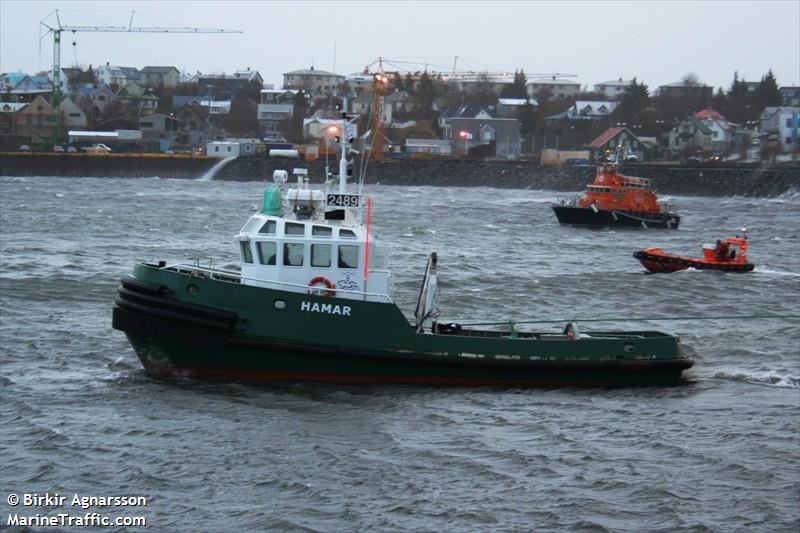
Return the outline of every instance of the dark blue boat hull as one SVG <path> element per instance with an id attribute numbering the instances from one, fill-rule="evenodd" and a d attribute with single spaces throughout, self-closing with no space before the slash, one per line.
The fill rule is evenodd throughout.
<path id="1" fill-rule="evenodd" d="M 603 209 L 596 209 L 565 205 L 552 205 L 553 209 L 559 222 L 563 224 L 599 227 L 631 227 L 665 229 L 677 229 L 680 222 L 680 216 L 670 212 L 653 214 L 649 213 L 622 211 L 615 211 Z"/>

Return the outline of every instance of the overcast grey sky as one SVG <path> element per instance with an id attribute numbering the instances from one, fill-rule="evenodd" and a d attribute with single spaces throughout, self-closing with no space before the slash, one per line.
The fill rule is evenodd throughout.
<path id="1" fill-rule="evenodd" d="M 747 81 L 758 81 L 771 67 L 780 85 L 800 85 L 800 0 L 718 1 L 472 1 L 363 1 L 359 2 L 215 1 L 94 1 L 0 0 L 0 72 L 46 70 L 52 66 L 52 35 L 41 38 L 40 20 L 55 22 L 53 11 L 59 8 L 63 25 L 127 25 L 134 9 L 134 25 L 210 27 L 242 30 L 242 34 L 205 35 L 106 33 L 63 34 L 61 66 L 111 64 L 141 68 L 147 65 L 173 65 L 184 71 L 229 72 L 248 67 L 259 71 L 266 82 L 280 86 L 283 73 L 309 67 L 345 74 L 358 72 L 379 57 L 437 70 L 466 70 L 501 72 L 523 68 L 526 73 L 574 73 L 578 82 L 588 86 L 608 80 L 637 78 L 651 88 L 677 81 L 690 71 L 709 86 L 729 88 L 735 70 Z"/>

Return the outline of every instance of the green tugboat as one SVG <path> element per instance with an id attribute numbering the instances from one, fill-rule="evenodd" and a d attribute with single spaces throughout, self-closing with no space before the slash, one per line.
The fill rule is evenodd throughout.
<path id="1" fill-rule="evenodd" d="M 310 189 L 304 169 L 294 169 L 298 184 L 283 195 L 282 188 L 289 175 L 284 171 L 275 171 L 275 184 L 265 188 L 261 210 L 251 216 L 237 236 L 241 267 L 238 271 L 207 268 L 194 264 L 136 264 L 132 275 L 122 278 L 113 310 L 113 328 L 124 331 L 148 374 L 254 381 L 312 381 L 355 384 L 400 383 L 447 385 L 578 385 L 603 386 L 666 385 L 681 382 L 682 372 L 692 366 L 677 337 L 654 331 L 578 331 L 576 325 L 569 322 L 562 333 L 481 330 L 438 321 L 437 255 L 429 256 L 413 322 L 406 318 L 391 298 L 392 280 L 380 245 L 369 232 L 371 200 L 348 191 L 346 150 L 343 144 L 337 192 Z"/>

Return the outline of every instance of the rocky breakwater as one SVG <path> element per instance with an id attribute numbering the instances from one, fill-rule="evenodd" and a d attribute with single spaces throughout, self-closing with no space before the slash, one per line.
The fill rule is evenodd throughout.
<path id="1" fill-rule="evenodd" d="M 209 157 L 195 157 L 179 154 L 124 153 L 100 154 L 74 153 L 19 153 L 8 152 L 0 154 L 0 175 L 13 176 L 62 176 L 85 177 L 131 177 L 196 178 L 201 176 L 220 159 Z"/>
<path id="2" fill-rule="evenodd" d="M 389 185 L 474 186 L 533 189 L 569 192 L 582 191 L 594 178 L 595 166 L 543 166 L 529 161 L 494 161 L 453 159 L 391 160 L 372 161 L 367 164 L 366 182 Z M 800 164 L 765 167 L 729 167 L 707 168 L 639 164 L 623 166 L 622 173 L 653 179 L 658 192 L 666 194 L 705 196 L 746 196 L 769 197 L 800 191 Z M 222 180 L 270 180 L 274 170 L 307 169 L 312 182 L 320 182 L 325 174 L 325 165 L 323 160 L 310 161 L 261 158 L 240 158 L 221 170 L 213 179 Z M 337 161 L 329 160 L 329 169 L 337 172 Z M 357 175 L 361 163 L 357 160 L 354 164 Z"/>

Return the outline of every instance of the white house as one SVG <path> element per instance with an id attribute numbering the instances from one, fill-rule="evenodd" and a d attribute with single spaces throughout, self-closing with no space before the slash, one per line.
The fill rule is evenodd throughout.
<path id="1" fill-rule="evenodd" d="M 620 100 L 625 93 L 625 89 L 631 85 L 632 81 L 620 78 L 617 80 L 613 80 L 600 83 L 594 85 L 594 92 L 602 94 L 615 100 Z"/>
<path id="2" fill-rule="evenodd" d="M 762 113 L 760 120 L 760 128 L 762 133 L 772 134 L 777 135 L 784 151 L 789 152 L 793 152 L 798 150 L 798 139 L 800 123 L 800 107 L 782 106 L 784 107 L 767 107 Z"/>
<path id="3" fill-rule="evenodd" d="M 581 90 L 581 84 L 574 81 L 558 78 L 554 76 L 552 78 L 542 79 L 530 79 L 527 83 L 527 88 L 528 96 L 532 98 L 536 97 L 539 92 L 543 90 L 549 90 L 554 98 L 568 98 L 579 94 Z"/>
<path id="4" fill-rule="evenodd" d="M 140 76 L 138 69 L 131 67 L 112 66 L 108 62 L 96 69 L 95 74 L 99 82 L 106 85 L 115 85 L 122 87 L 131 83 L 139 82 Z"/>

